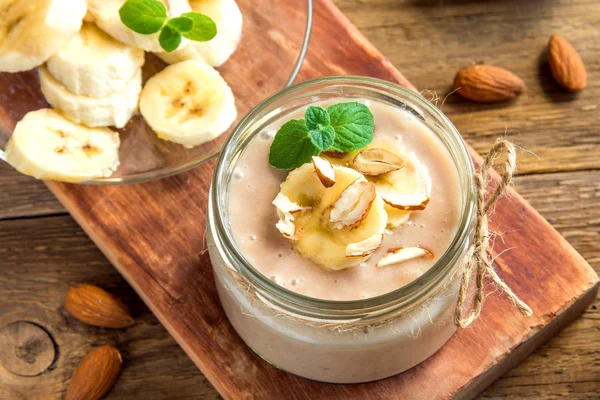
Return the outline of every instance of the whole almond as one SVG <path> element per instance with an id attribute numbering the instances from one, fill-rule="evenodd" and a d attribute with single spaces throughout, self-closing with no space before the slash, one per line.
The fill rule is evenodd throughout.
<path id="1" fill-rule="evenodd" d="M 87 284 L 83 284 L 78 286 L 71 288 L 66 295 L 64 305 L 68 312 L 76 318 L 88 324 L 100 327 L 111 328 L 122 328 L 130 326 L 134 324 L 134 320 L 124 304 L 116 298 L 99 287 Z"/>
<path id="2" fill-rule="evenodd" d="M 101 399 L 108 393 L 115 383 L 120 373 L 122 365 L 122 359 L 118 350 L 111 346 L 104 346 L 92 350 L 86 354 L 76 369 L 71 379 L 67 392 L 66 400 L 97 400 Z"/>
<path id="3" fill-rule="evenodd" d="M 454 89 L 462 96 L 468 99 L 479 102 L 494 102 L 506 100 L 514 98 L 520 94 L 525 90 L 525 84 L 521 79 L 509 71 L 499 67 L 484 65 L 474 65 L 462 69 L 457 72 L 454 81 Z"/>
<path id="4" fill-rule="evenodd" d="M 577 92 L 583 90 L 587 83 L 587 72 L 584 64 L 580 56 L 567 40 L 557 34 L 553 34 L 550 39 L 548 46 L 548 60 L 553 75 L 558 84 L 564 88 L 572 92 Z"/>

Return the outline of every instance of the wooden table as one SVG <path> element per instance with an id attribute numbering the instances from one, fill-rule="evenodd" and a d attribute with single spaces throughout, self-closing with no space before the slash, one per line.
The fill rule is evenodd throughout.
<path id="1" fill-rule="evenodd" d="M 440 96 L 439 105 L 450 91 L 453 77 L 457 69 L 468 64 L 482 62 L 508 68 L 521 77 L 529 87 L 527 93 L 513 103 L 497 105 L 478 105 L 451 94 L 442 107 L 469 143 L 483 153 L 499 134 L 505 133 L 523 148 L 519 160 L 519 175 L 515 183 L 517 190 L 562 233 L 596 270 L 600 272 L 600 60 L 600 1 L 507 0 L 502 2 L 487 1 L 337 0 L 337 4 L 350 19 L 405 75 L 418 88 L 431 90 L 425 94 L 431 98 Z M 2 163 L 0 167 L 0 318 L 25 306 L 37 310 L 36 319 L 44 321 L 65 338 L 59 352 L 73 369 L 90 345 L 118 344 L 125 358 L 124 372 L 108 398 L 119 399 L 214 399 L 220 397 L 127 284 L 41 183 L 18 174 Z M 552 398 L 587 399 L 600 397 L 600 301 L 596 302 L 584 315 L 482 394 L 480 398 Z M 68 315 L 61 304 L 68 287 L 83 282 L 92 282 L 116 294 L 132 307 L 137 323 L 128 330 L 109 330 L 85 326 Z M 578 49 L 587 65 L 589 77 L 588 89 L 576 96 L 564 93 L 552 80 L 544 55 L 546 41 L 553 32 L 562 33 Z M 0 377 L 0 399 L 35 398 L 41 387 L 50 388 L 57 398 L 63 397 L 72 369 L 61 375 L 62 380 L 49 382 L 42 375 L 18 380 L 20 385 L 7 390 Z"/>

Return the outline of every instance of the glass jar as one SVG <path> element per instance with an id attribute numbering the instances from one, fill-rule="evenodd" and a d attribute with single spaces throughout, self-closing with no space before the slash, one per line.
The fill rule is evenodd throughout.
<path id="1" fill-rule="evenodd" d="M 209 198 L 207 229 L 208 246 L 221 303 L 232 325 L 247 345 L 263 358 L 277 367 L 300 376 L 325 382 L 348 383 L 366 382 L 391 376 L 411 368 L 431 356 L 452 336 L 456 329 L 453 320 L 459 283 L 457 270 L 472 240 L 475 218 L 475 200 L 471 178 L 475 170 L 466 147 L 455 127 L 436 107 L 419 95 L 398 85 L 372 78 L 344 76 L 323 78 L 305 82 L 286 89 L 262 102 L 241 121 L 226 144 L 217 164 Z M 352 301 L 330 301 L 303 296 L 278 285 L 262 274 L 241 254 L 233 238 L 229 222 L 229 186 L 236 163 L 250 141 L 272 122 L 299 108 L 318 101 L 343 97 L 368 99 L 404 109 L 417 117 L 437 135 L 453 159 L 459 174 L 462 195 L 460 223 L 456 234 L 447 250 L 427 272 L 406 286 L 377 297 Z"/>

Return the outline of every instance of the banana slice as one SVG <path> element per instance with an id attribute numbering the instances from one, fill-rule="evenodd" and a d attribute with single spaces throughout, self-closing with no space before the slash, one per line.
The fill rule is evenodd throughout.
<path id="1" fill-rule="evenodd" d="M 411 211 L 424 209 L 428 203 L 431 190 L 431 182 L 427 168 L 412 153 L 408 154 L 400 146 L 391 140 L 376 137 L 366 148 L 356 152 L 344 153 L 326 152 L 321 155 L 335 165 L 342 165 L 359 170 L 365 173 L 365 179 L 374 184 L 385 203 L 385 209 L 388 215 L 388 229 L 394 229 L 406 223 L 410 216 Z M 365 153 L 360 154 L 365 149 Z"/>
<path id="2" fill-rule="evenodd" d="M 146 121 L 161 139 L 183 144 L 189 147 L 198 145 L 214 139 L 226 131 L 236 119 L 237 115 L 233 93 L 227 84 L 215 69 L 201 62 L 191 60 L 169 66 L 148 80 L 142 92 L 140 102 L 140 111 Z"/>
<path id="3" fill-rule="evenodd" d="M 114 38 L 130 46 L 140 48 L 147 51 L 159 52 L 163 50 L 158 41 L 159 33 L 147 35 L 136 33 L 123 24 L 120 19 L 119 10 L 126 0 L 87 0 L 89 12 L 98 27 L 106 32 Z M 188 0 L 159 0 L 166 6 L 170 16 L 178 16 L 186 12 L 190 12 L 191 8 Z M 183 39 L 180 45 L 180 49 L 189 43 L 188 39 Z"/>
<path id="4" fill-rule="evenodd" d="M 94 18 L 92 14 L 91 14 L 88 9 L 83 19 L 83 22 L 92 23 L 94 22 Z"/>
<path id="5" fill-rule="evenodd" d="M 92 24 L 84 24 L 80 32 L 69 42 L 67 46 L 48 60 L 47 65 L 48 70 L 53 76 L 57 80 L 73 93 L 94 97 L 105 97 L 111 94 L 124 91 L 128 83 L 144 63 L 144 50 L 128 46 L 114 39 Z"/>
<path id="6" fill-rule="evenodd" d="M 87 8 L 85 0 L 71 0 L 66 7 L 64 0 L 0 0 L 0 72 L 16 72 L 30 70 L 39 66 L 68 43 L 71 38 L 79 31 Z"/>
<path id="7" fill-rule="evenodd" d="M 155 54 L 164 61 L 170 64 L 188 60 L 195 60 L 202 61 L 212 66 L 217 67 L 222 65 L 234 52 L 241 38 L 243 20 L 242 15 L 238 6 L 234 0 L 191 0 L 190 4 L 193 11 L 199 13 L 209 16 L 214 20 L 217 27 L 217 35 L 209 41 L 205 42 L 198 42 L 192 41 L 187 45 L 173 52 L 169 53 L 163 51 Z"/>
<path id="8" fill-rule="evenodd" d="M 7 162 L 20 172 L 38 179 L 55 180 L 69 182 L 80 182 L 102 177 L 108 177 L 115 171 L 119 164 L 119 158 L 118 151 L 120 143 L 118 134 L 107 128 L 91 128 L 72 123 L 53 110 L 49 109 L 42 109 L 37 111 L 29 112 L 22 120 L 17 123 L 6 149 Z"/>
<path id="9" fill-rule="evenodd" d="M 41 89 L 48 103 L 54 108 L 58 110 L 67 118 L 76 123 L 81 123 L 91 127 L 104 126 L 114 126 L 118 128 L 124 127 L 137 110 L 142 80 L 141 72 L 139 68 L 134 76 L 127 84 L 123 92 L 111 94 L 105 97 L 90 97 L 73 93 L 59 83 L 48 71 L 45 67 L 39 67 Z"/>
<path id="10" fill-rule="evenodd" d="M 315 263 L 331 270 L 340 270 L 356 266 L 370 257 L 371 253 L 380 246 L 387 220 L 383 201 L 369 182 L 358 172 L 346 167 L 334 166 L 336 183 L 328 189 L 322 184 L 315 170 L 313 163 L 308 163 L 290 172 L 286 180 L 280 185 L 280 194 L 290 200 L 281 204 L 293 204 L 293 208 L 287 207 L 289 216 L 284 213 L 281 226 L 285 231 L 295 250 Z"/>

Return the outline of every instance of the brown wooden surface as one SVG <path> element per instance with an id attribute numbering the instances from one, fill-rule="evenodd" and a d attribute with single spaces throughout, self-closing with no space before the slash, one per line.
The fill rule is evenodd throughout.
<path id="1" fill-rule="evenodd" d="M 596 269 L 600 269 L 598 184 L 599 112 L 595 108 L 599 91 L 597 81 L 599 65 L 598 33 L 594 27 L 600 13 L 598 2 L 513 2 L 473 2 L 454 2 L 450 5 L 438 2 L 370 1 L 362 2 L 337 1 L 343 10 L 358 26 L 407 76 L 419 88 L 431 88 L 444 96 L 456 68 L 473 61 L 481 60 L 510 68 L 526 80 L 530 92 L 510 106 L 481 106 L 451 97 L 444 108 L 470 143 L 482 151 L 505 126 L 519 134 L 516 139 L 528 149 L 545 156 L 539 160 L 522 153 L 519 169 L 526 174 L 517 179 L 517 188 L 588 260 Z M 39 398 L 47 398 L 61 392 L 77 361 L 91 345 L 118 344 L 124 351 L 126 370 L 111 395 L 115 398 L 215 398 L 215 392 L 88 239 L 37 181 L 21 178 L 3 165 L 0 170 L 0 215 L 8 220 L 0 221 L 0 294 L 0 315 L 19 313 L 53 328 L 60 341 L 61 357 L 51 373 L 37 377 L 33 388 L 32 381 L 18 382 L 4 394 L 0 384 L 0 398 L 30 398 L 37 391 Z M 481 397 L 597 398 L 600 378 L 598 312 L 597 305 L 484 393 Z M 68 286 L 85 281 L 96 283 L 121 296 L 133 306 L 139 323 L 131 329 L 117 332 L 82 326 L 64 313 L 60 304 Z M 590 87 L 575 99 L 552 86 L 547 90 L 537 82 L 551 84 L 550 75 L 541 67 L 535 72 L 531 71 L 549 34 L 558 28 L 581 52 L 590 73 Z M 467 36 L 460 47 L 456 38 Z M 42 216 L 23 220 L 17 216 Z"/>

